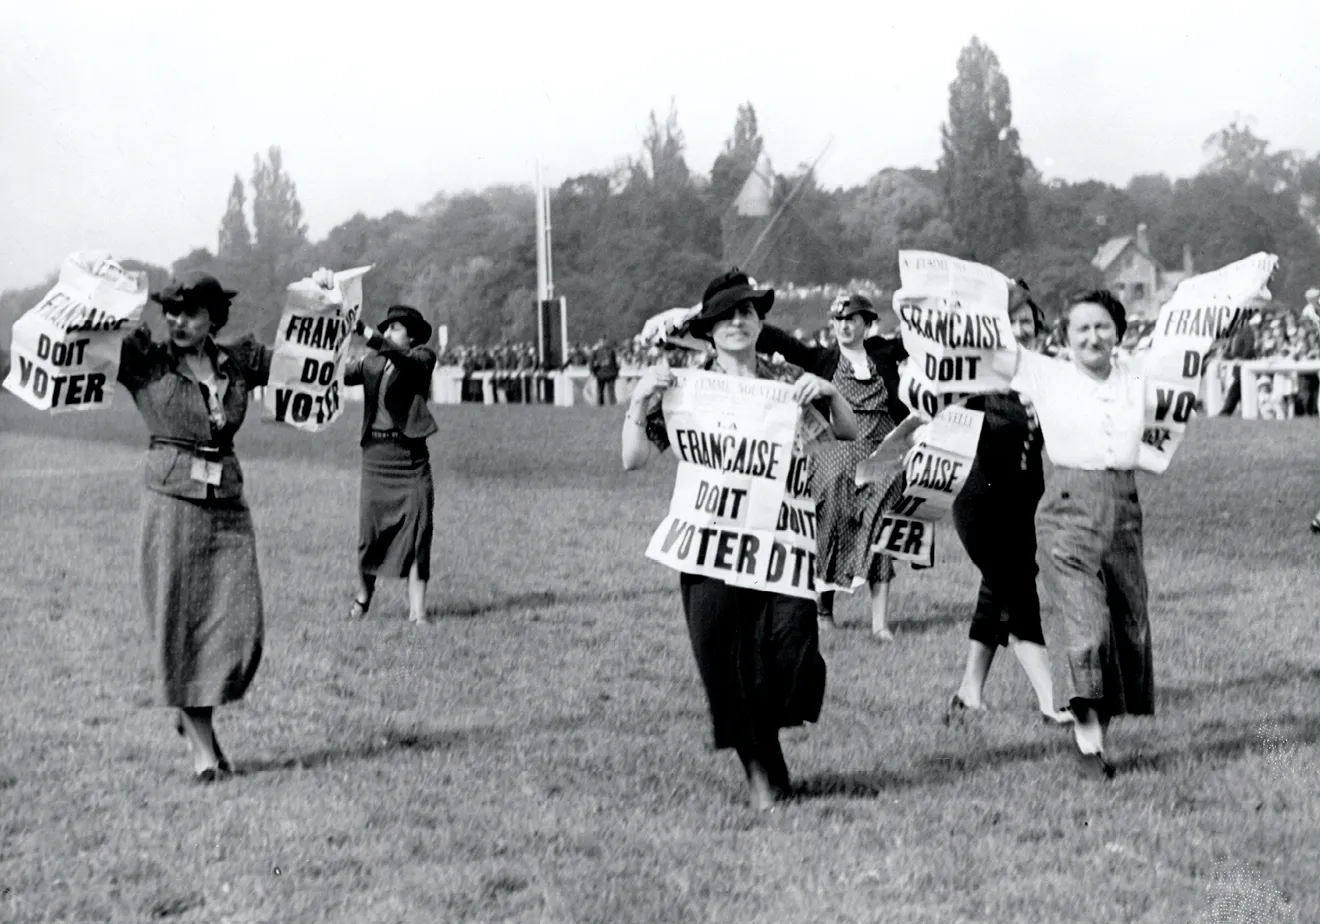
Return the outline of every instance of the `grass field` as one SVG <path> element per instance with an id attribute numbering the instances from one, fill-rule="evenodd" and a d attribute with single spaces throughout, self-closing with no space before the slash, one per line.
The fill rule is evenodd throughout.
<path id="1" fill-rule="evenodd" d="M 1111 783 L 1079 779 L 1067 735 L 1038 724 L 1028 685 L 1010 656 L 996 665 L 988 690 L 993 713 L 964 727 L 944 728 L 939 717 L 960 676 L 975 575 L 947 530 L 933 571 L 899 571 L 895 644 L 877 647 L 862 628 L 863 599 L 842 601 L 845 628 L 823 638 L 830 676 L 822 722 L 785 744 L 797 797 L 765 817 L 749 812 L 737 758 L 710 750 L 707 714 L 682 622 L 676 576 L 643 558 L 644 543 L 666 507 L 673 463 L 625 476 L 618 465 L 619 410 L 443 407 L 432 446 L 438 496 L 431 627 L 409 627 L 402 585 L 383 586 L 366 622 L 349 622 L 357 501 L 356 411 L 318 437 L 250 422 L 238 441 L 256 524 L 267 610 L 266 659 L 246 702 L 218 712 L 217 730 L 241 774 L 213 788 L 192 785 L 185 747 L 149 699 L 149 671 L 135 569 L 143 428 L 132 409 L 48 418 L 0 395 L 0 595 L 4 686 L 0 749 L 0 921 L 355 922 L 1077 922 L 1320 922 L 1320 541 L 1305 526 L 1320 497 L 1320 427 L 1310 422 L 1198 421 L 1168 476 L 1143 480 L 1159 715 L 1115 724 L 1111 742 L 1121 774 Z"/>

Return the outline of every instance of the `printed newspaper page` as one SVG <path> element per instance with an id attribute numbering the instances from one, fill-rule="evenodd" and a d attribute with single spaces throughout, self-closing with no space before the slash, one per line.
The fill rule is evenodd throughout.
<path id="1" fill-rule="evenodd" d="M 679 460 L 669 513 L 652 536 L 646 556 L 677 571 L 718 578 L 731 585 L 814 598 L 815 512 L 807 487 L 805 454 L 798 452 L 800 407 L 793 399 L 791 384 L 676 368 L 676 384 L 665 393 L 663 406 L 670 447 Z"/>
<path id="2" fill-rule="evenodd" d="M 307 278 L 288 286 L 285 309 L 275 339 L 268 387 L 265 392 L 265 407 L 274 421 L 310 432 L 324 430 L 342 414 L 343 380 L 350 337 L 362 308 L 362 277 L 371 267 L 367 266 L 334 273 L 335 287 L 328 291 Z"/>
<path id="3" fill-rule="evenodd" d="M 15 322 L 12 329 L 10 370 L 2 385 L 34 408 L 55 413 L 109 408 L 115 387 L 123 337 L 138 323 L 149 296 L 146 272 L 127 272 L 105 252 L 84 252 L 71 254 L 63 262 L 57 284 L 38 303 Z"/>

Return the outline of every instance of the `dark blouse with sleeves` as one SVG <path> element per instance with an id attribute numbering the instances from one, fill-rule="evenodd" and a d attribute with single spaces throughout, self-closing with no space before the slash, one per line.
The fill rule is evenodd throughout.
<path id="1" fill-rule="evenodd" d="M 993 492 L 1005 500 L 1021 498 L 1033 508 L 1045 489 L 1042 460 L 1043 438 L 1035 412 L 1029 401 L 1015 392 L 972 395 L 964 401 L 967 407 L 985 414 L 976 456 L 962 492 L 975 496 Z"/>
<path id="2" fill-rule="evenodd" d="M 208 339 L 205 348 L 211 359 L 223 395 L 216 413 L 209 409 L 205 385 L 198 381 L 170 342 L 153 342 L 148 325 L 142 324 L 126 336 L 122 344 L 118 380 L 131 395 L 153 439 L 146 460 L 145 480 L 147 488 L 176 497 L 196 500 L 241 498 L 242 472 L 232 448 L 233 438 L 245 419 L 251 389 L 267 385 L 272 351 L 250 336 L 222 346 Z M 214 486 L 192 478 L 193 459 L 200 455 L 220 462 L 220 483 Z"/>

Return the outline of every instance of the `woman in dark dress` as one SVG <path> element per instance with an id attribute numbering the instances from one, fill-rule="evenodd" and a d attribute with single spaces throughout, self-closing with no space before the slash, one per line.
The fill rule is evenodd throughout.
<path id="1" fill-rule="evenodd" d="M 432 327 L 412 306 L 392 305 L 377 331 L 368 332 L 359 320 L 357 333 L 364 335 L 370 354 L 347 365 L 344 384 L 364 386 L 361 439 L 362 465 L 360 496 L 358 589 L 349 615 L 361 619 L 369 609 L 378 576 L 408 579 L 409 621 L 420 625 L 427 622 L 425 598 L 429 578 L 433 525 L 434 487 L 426 439 L 439 429 L 426 406 L 437 357 L 426 344 L 431 339 Z"/>
<path id="2" fill-rule="evenodd" d="M 809 472 L 811 493 L 817 507 L 817 583 L 821 589 L 817 613 L 822 627 L 834 627 L 833 603 L 836 588 L 849 593 L 866 583 L 870 594 L 873 637 L 885 642 L 894 638 L 889 627 L 889 587 L 895 573 L 891 557 L 873 552 L 885 512 L 892 509 L 903 493 L 903 477 L 896 473 L 888 482 L 855 485 L 857 464 L 869 456 L 908 411 L 898 397 L 898 363 L 907 355 L 899 342 L 865 335 L 869 325 L 879 318 L 871 301 L 855 292 L 835 299 L 829 310 L 835 344 L 827 348 L 802 344 L 796 337 L 767 324 L 758 341 L 759 352 L 781 354 L 785 360 L 830 381 L 851 406 L 860 426 L 858 440 L 824 445 L 812 456 Z"/>
<path id="3" fill-rule="evenodd" d="M 154 341 L 145 323 L 126 336 L 122 344 L 118 380 L 131 395 L 151 435 L 146 461 L 140 561 L 143 598 L 155 651 L 158 699 L 178 711 L 175 728 L 189 741 L 196 780 L 211 783 L 233 770 L 216 737 L 212 721 L 213 708 L 242 699 L 261 662 L 264 627 L 262 595 L 251 514 L 243 496 L 243 475 L 232 443 L 245 418 L 250 390 L 267 384 L 272 351 L 248 337 L 228 345 L 217 344 L 213 337 L 227 322 L 233 295 L 209 274 L 189 274 L 152 297 L 161 305 L 169 335 L 165 342 Z"/>
<path id="4" fill-rule="evenodd" d="M 1044 490 L 1041 431 L 1031 401 L 1014 392 L 975 395 L 965 401 L 967 408 L 985 413 L 977 454 L 967 479 L 952 508 L 953 522 L 965 549 L 982 576 L 972 625 L 964 676 L 945 716 L 946 723 L 960 712 L 984 710 L 983 688 L 997 648 L 1010 646 L 1033 686 L 1041 715 L 1049 722 L 1067 723 L 1072 714 L 1055 709 L 1050 665 L 1042 631 L 1037 581 L 1035 511 Z M 1031 299 L 1026 284 L 1020 281 L 1010 292 L 1010 318 L 1015 339 L 1025 349 L 1032 349 L 1045 328 L 1043 314 Z"/>
<path id="5" fill-rule="evenodd" d="M 810 600 L 732 586 L 718 579 L 684 573 L 680 579 L 681 597 L 695 659 L 709 702 L 716 749 L 735 748 L 746 772 L 753 807 L 763 811 L 788 794 L 792 785 L 778 736 L 780 730 L 818 719 L 823 700 L 826 668 L 819 651 L 815 608 Z M 827 405 L 835 436 L 846 441 L 857 434 L 853 413 L 835 387 L 818 376 L 793 370 L 777 372 L 755 354 L 763 317 L 773 303 L 774 291 L 755 289 L 746 275 L 735 269 L 713 281 L 706 289 L 699 314 L 688 325 L 689 333 L 714 345 L 715 355 L 704 365 L 709 371 L 744 377 L 773 378 L 795 382 L 794 397 L 802 404 Z M 638 470 L 669 445 L 660 398 L 676 379 L 667 366 L 650 366 L 634 390 L 621 433 L 624 470 Z"/>

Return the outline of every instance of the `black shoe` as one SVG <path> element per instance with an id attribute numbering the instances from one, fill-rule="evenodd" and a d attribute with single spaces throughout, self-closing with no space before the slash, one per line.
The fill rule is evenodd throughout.
<path id="1" fill-rule="evenodd" d="M 948 707 L 943 716 L 943 724 L 949 726 L 956 720 L 961 721 L 986 712 L 985 708 L 974 709 L 966 704 L 956 693 L 952 698 Z"/>
<path id="2" fill-rule="evenodd" d="M 1108 762 L 1103 753 L 1086 754 L 1077 750 L 1076 755 L 1079 766 L 1084 776 L 1095 779 L 1112 780 L 1116 772 L 1114 766 Z"/>

